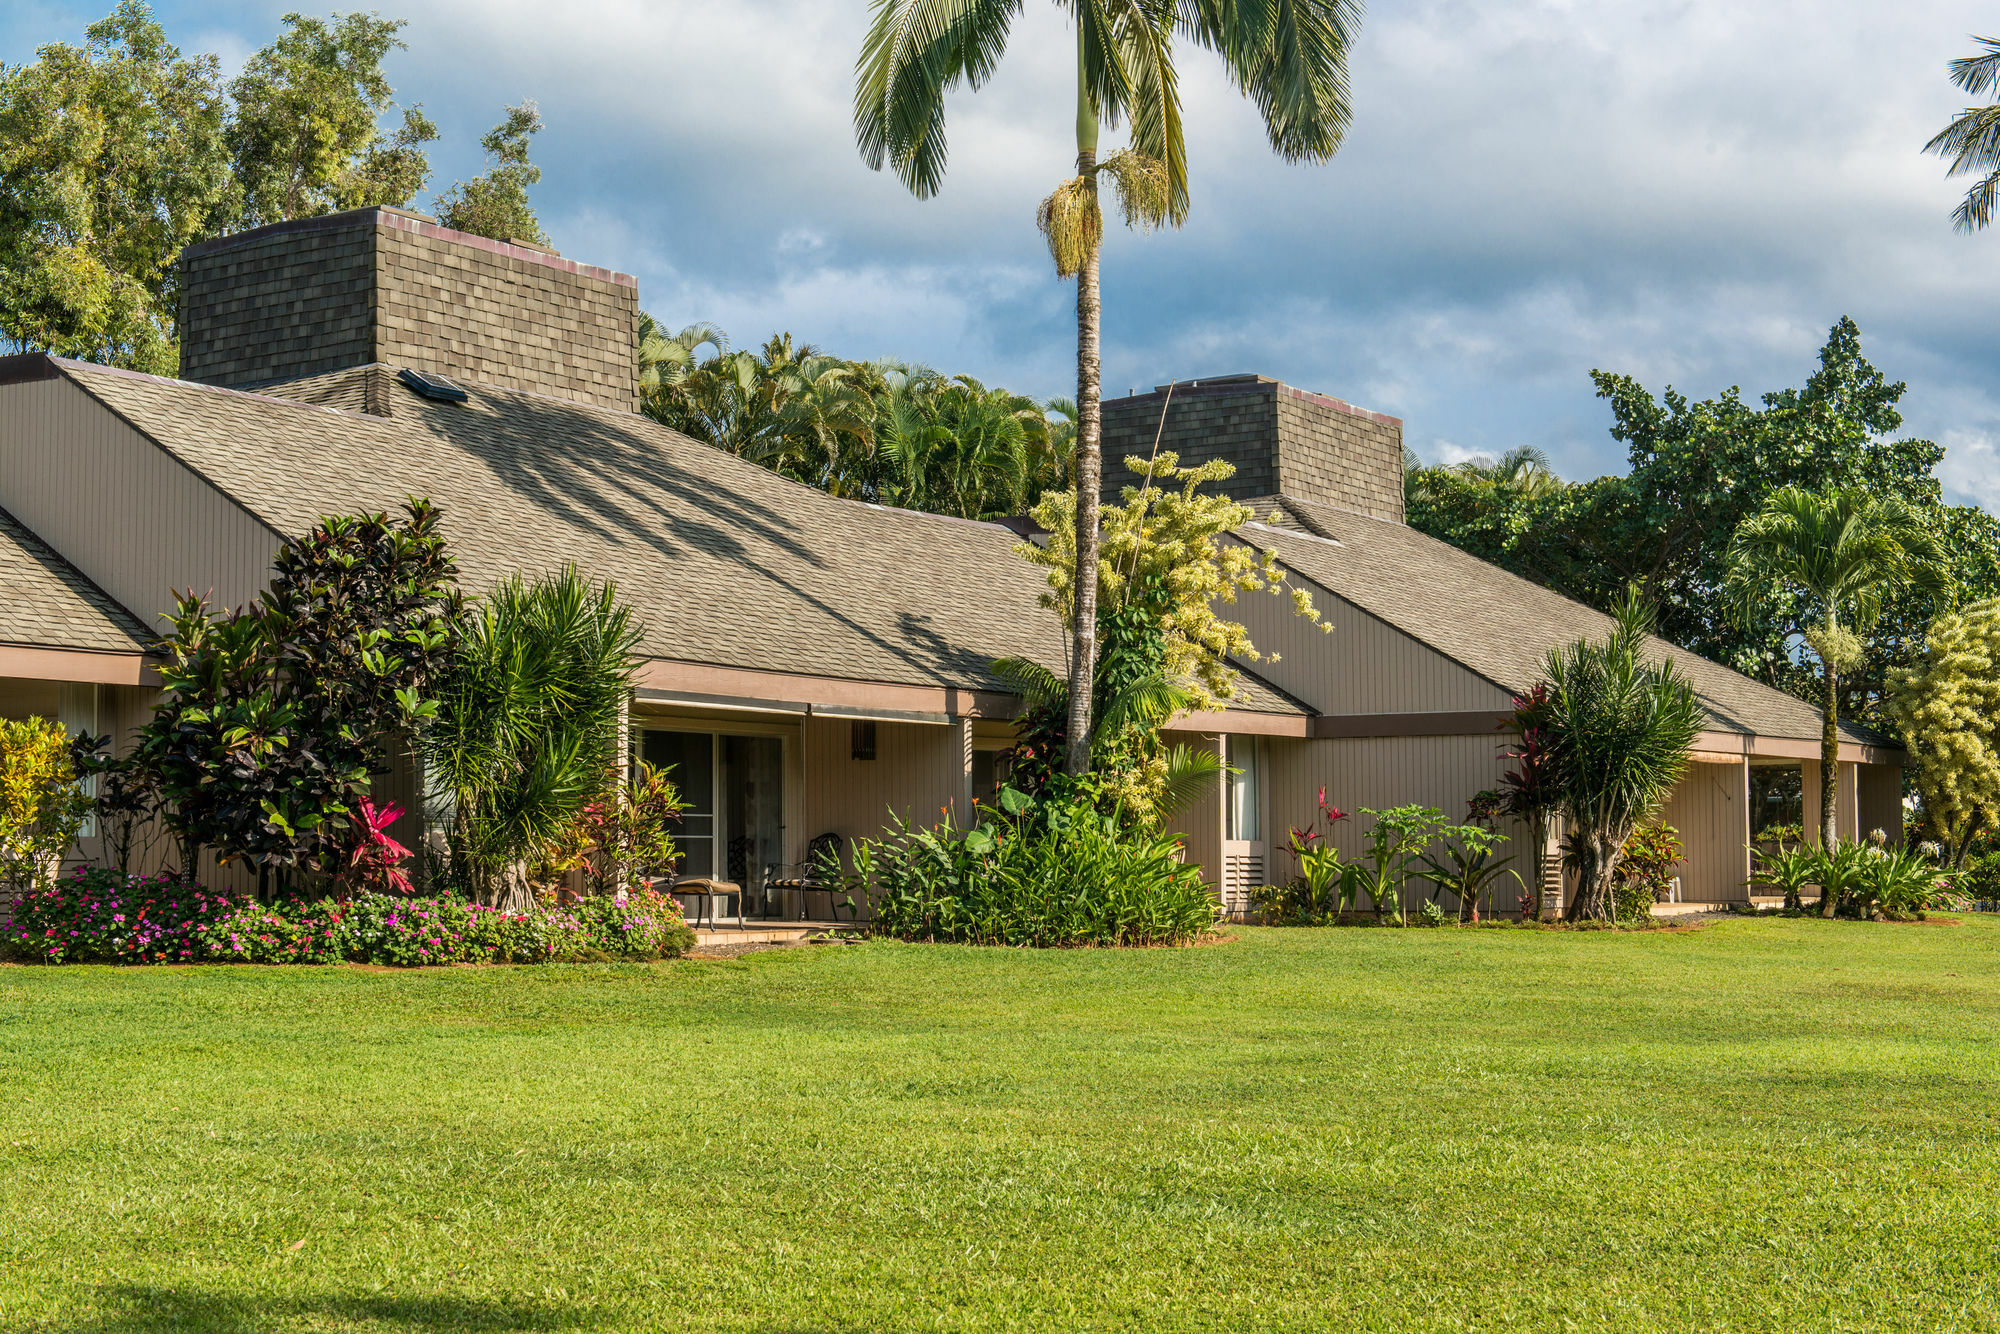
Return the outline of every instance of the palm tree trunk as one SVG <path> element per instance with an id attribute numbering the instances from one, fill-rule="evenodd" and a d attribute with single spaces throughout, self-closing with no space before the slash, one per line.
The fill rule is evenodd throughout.
<path id="1" fill-rule="evenodd" d="M 1824 663 L 1825 687 L 1823 706 L 1823 725 L 1820 764 L 1821 845 L 1830 855 L 1837 847 L 1836 802 L 1838 733 L 1837 728 L 1838 694 L 1838 667 L 1830 660 Z M 1832 917 L 1836 906 L 1834 896 L 1826 892 L 1823 886 L 1819 908 L 1821 917 Z"/>
<path id="2" fill-rule="evenodd" d="M 1065 770 L 1070 775 L 1082 775 L 1090 770 L 1090 728 L 1093 697 L 1098 582 L 1101 467 L 1099 247 L 1094 246 L 1078 274 L 1077 305 L 1077 485 L 1073 614 Z M 1078 170 L 1094 200 L 1096 188 L 1097 117 L 1083 80 L 1081 53 L 1082 31 L 1079 23 L 1078 110 L 1077 114 Z"/>

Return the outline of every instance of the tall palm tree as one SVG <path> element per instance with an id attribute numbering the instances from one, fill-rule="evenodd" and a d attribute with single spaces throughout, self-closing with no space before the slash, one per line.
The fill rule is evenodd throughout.
<path id="1" fill-rule="evenodd" d="M 1288 161 L 1324 161 L 1338 149 L 1351 117 L 1346 58 L 1360 21 L 1361 0 L 1055 0 L 1072 19 L 1077 41 L 1076 176 L 1059 185 L 1037 212 L 1060 276 L 1078 277 L 1076 577 L 1071 618 L 1068 772 L 1083 773 L 1090 765 L 1088 713 L 1095 659 L 1099 508 L 1101 480 L 1100 396 L 1099 175 L 1110 174 L 1128 226 L 1179 225 L 1188 210 L 1187 175 L 1174 42 L 1185 39 L 1218 54 L 1234 84 L 1259 107 L 1272 148 Z M 1024 0 L 878 0 L 857 62 L 855 116 L 858 146 L 869 167 L 891 166 L 917 197 L 929 198 L 940 188 L 946 163 L 945 97 L 962 82 L 977 91 L 996 68 Z M 1130 122 L 1130 146 L 1099 159 L 1100 129 L 1116 129 L 1122 119 Z"/>
<path id="2" fill-rule="evenodd" d="M 1985 228 L 1993 219 L 1996 202 L 2000 202 L 2000 103 L 1965 109 L 1925 145 L 1925 150 L 1949 159 L 1948 177 L 1984 172 L 1983 178 L 1973 186 L 1953 214 L 1955 231 L 1970 232 Z M 1951 80 L 1974 98 L 2000 87 L 2000 38 L 1974 37 L 1982 53 L 1953 60 L 1949 67 Z"/>
<path id="3" fill-rule="evenodd" d="M 1729 607 L 1740 622 L 1768 613 L 1774 587 L 1801 601 L 1800 621 L 1792 627 L 1821 660 L 1824 680 L 1820 768 L 1821 838 L 1828 851 L 1834 851 L 1838 739 L 1838 682 L 1841 669 L 1857 664 L 1862 656 L 1861 634 L 1874 627 L 1886 597 L 1910 584 L 1945 592 L 1935 541 L 1906 504 L 1896 497 L 1877 497 L 1857 489 L 1837 489 L 1817 493 L 1789 485 L 1769 495 L 1760 511 L 1740 523 L 1727 550 Z M 1833 895 L 1822 895 L 1822 916 L 1832 914 Z"/>

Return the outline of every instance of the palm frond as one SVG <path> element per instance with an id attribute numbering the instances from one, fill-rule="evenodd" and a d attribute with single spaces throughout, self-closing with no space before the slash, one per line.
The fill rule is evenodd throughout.
<path id="1" fill-rule="evenodd" d="M 1156 818 L 1163 821 L 1171 820 L 1203 797 L 1228 769 L 1219 755 L 1207 750 L 1195 750 L 1184 744 L 1173 746 L 1166 757 L 1166 772 L 1155 800 Z"/>
<path id="2" fill-rule="evenodd" d="M 1180 28 L 1190 39 L 1220 55 L 1232 81 L 1260 110 L 1272 148 L 1288 161 L 1324 161 L 1337 151 L 1352 118 L 1347 59 L 1359 31 L 1363 7 L 1359 0 L 1290 0 L 1290 4 L 1261 0 L 1180 0 Z"/>
<path id="3" fill-rule="evenodd" d="M 1025 706 L 1031 709 L 1042 709 L 1059 702 L 1066 697 L 1068 688 L 1066 680 L 1040 664 L 1026 658 L 1010 657 L 997 660 L 992 665 L 993 675 L 1023 700 Z"/>
<path id="4" fill-rule="evenodd" d="M 886 162 L 918 198 L 932 197 L 941 185 L 946 161 L 944 122 L 945 95 L 963 81 L 976 91 L 991 75 L 1003 51 L 1021 0 L 876 0 L 857 63 L 854 114 L 857 144 L 864 162 L 878 171 Z"/>

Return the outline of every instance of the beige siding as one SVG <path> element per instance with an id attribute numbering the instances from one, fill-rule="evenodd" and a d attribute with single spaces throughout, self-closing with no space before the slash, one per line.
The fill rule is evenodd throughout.
<path id="1" fill-rule="evenodd" d="M 1901 846 L 1903 839 L 1902 771 L 1899 766 L 1879 765 L 1857 765 L 1857 786 L 1858 825 L 1864 835 L 1880 828 L 1888 837 L 1890 846 Z"/>
<path id="2" fill-rule="evenodd" d="M 1691 765 L 1662 812 L 1660 820 L 1676 829 L 1683 843 L 1685 862 L 1676 872 L 1682 880 L 1682 901 L 1714 903 L 1743 900 L 1748 873 L 1748 821 L 1745 765 L 1698 763 Z"/>
<path id="3" fill-rule="evenodd" d="M 1333 630 L 1328 634 L 1296 613 L 1289 594 L 1239 594 L 1237 603 L 1220 607 L 1223 614 L 1243 622 L 1265 660 L 1252 665 L 1258 674 L 1324 714 L 1432 712 L 1510 708 L 1509 693 L 1336 595 L 1317 590 L 1313 601 Z"/>
<path id="4" fill-rule="evenodd" d="M 263 587 L 279 538 L 268 528 L 69 381 L 56 379 L 0 386 L 0 506 L 7 509 L 149 626 L 171 606 L 171 590 L 192 587 L 226 608 L 245 603 Z"/>
<path id="5" fill-rule="evenodd" d="M 839 834 L 845 847 L 860 837 L 878 837 L 893 813 L 917 825 L 937 824 L 946 808 L 962 829 L 966 821 L 964 806 L 969 758 L 965 732 L 960 726 L 876 722 L 876 757 L 873 761 L 853 759 L 849 719 L 812 717 L 803 720 L 804 838 L 809 839 L 828 832 Z"/>
<path id="6" fill-rule="evenodd" d="M 1857 840 L 1875 825 L 1863 826 L 1860 816 L 1860 800 L 1858 772 L 1864 767 L 1850 762 L 1843 762 L 1837 765 L 1835 827 L 1836 838 L 1851 841 Z M 1809 837 L 1817 840 L 1820 826 L 1820 765 L 1816 758 L 1803 762 L 1804 788 L 1804 825 Z"/>

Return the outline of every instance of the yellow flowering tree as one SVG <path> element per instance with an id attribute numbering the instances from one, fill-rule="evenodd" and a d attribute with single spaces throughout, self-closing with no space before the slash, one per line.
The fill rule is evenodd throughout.
<path id="1" fill-rule="evenodd" d="M 58 723 L 38 716 L 22 720 L 0 720 L 0 882 L 22 891 L 45 886 L 83 826 L 92 804 L 79 783 L 68 732 Z"/>
<path id="2" fill-rule="evenodd" d="M 1121 503 L 1102 509 L 1098 605 L 1100 617 L 1118 615 L 1134 587 L 1164 589 L 1160 626 L 1165 648 L 1163 674 L 1188 686 L 1194 710 L 1216 709 L 1236 694 L 1236 676 L 1228 660 L 1262 661 L 1246 627 L 1218 611 L 1245 593 L 1290 594 L 1296 613 L 1330 631 L 1306 589 L 1289 583 L 1274 551 L 1262 551 L 1227 536 L 1256 517 L 1251 507 L 1224 496 L 1200 493 L 1198 487 L 1233 476 L 1233 465 L 1217 459 L 1193 468 L 1181 468 L 1177 454 L 1163 451 L 1151 460 L 1135 457 L 1126 460 L 1139 482 L 1121 490 Z M 1072 618 L 1075 558 L 1074 523 L 1075 492 L 1047 492 L 1031 514 L 1047 535 L 1046 543 L 1020 543 L 1015 549 L 1027 560 L 1046 569 L 1049 588 L 1040 601 L 1069 625 Z"/>
<path id="3" fill-rule="evenodd" d="M 2000 597 L 1977 602 L 1935 618 L 1928 631 L 1925 650 L 1913 666 L 1889 672 L 1888 711 L 1904 735 L 1927 816 L 1952 866 L 1959 865 L 1975 837 L 1984 829 L 2000 824 Z"/>

